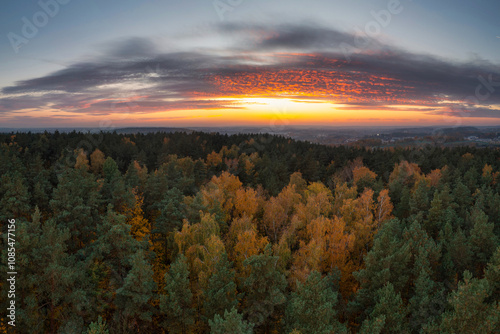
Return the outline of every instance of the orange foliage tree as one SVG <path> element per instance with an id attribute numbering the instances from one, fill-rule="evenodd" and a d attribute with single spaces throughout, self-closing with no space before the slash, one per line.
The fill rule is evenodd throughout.
<path id="1" fill-rule="evenodd" d="M 241 188 L 242 184 L 237 177 L 227 172 L 223 172 L 220 176 L 214 176 L 211 180 L 201 191 L 203 203 L 209 210 L 214 208 L 219 204 L 224 214 L 224 219 L 227 223 L 232 216 L 236 198 L 237 190 Z"/>
<path id="2" fill-rule="evenodd" d="M 261 237 L 258 233 L 256 224 L 251 218 L 245 215 L 244 216 L 233 220 L 227 236 L 228 253 L 231 260 L 235 262 L 236 266 L 240 272 L 246 272 L 243 263 L 246 259 L 254 255 L 261 253 L 264 248 L 269 242 L 266 237 Z"/>
<path id="3" fill-rule="evenodd" d="M 135 203 L 133 208 L 126 208 L 126 215 L 128 218 L 127 222 L 131 227 L 130 234 L 137 240 L 143 240 L 145 237 L 150 235 L 151 229 L 149 222 L 144 216 L 144 212 L 142 208 L 143 204 L 143 196 L 139 194 L 136 190 L 132 190 L 135 198 Z"/>
<path id="4" fill-rule="evenodd" d="M 292 268 L 292 283 L 297 279 L 303 283 L 312 271 L 316 271 L 327 274 L 336 268 L 340 269 L 342 274 L 341 283 L 342 289 L 344 293 L 353 293 L 352 274 L 354 267 L 349 258 L 350 251 L 354 245 L 355 238 L 353 234 L 347 232 L 345 226 L 343 219 L 336 217 L 332 219 L 322 217 L 318 217 L 307 225 L 307 230 L 308 242 L 300 240 L 300 247 L 297 253 L 294 257 Z"/>
<path id="5" fill-rule="evenodd" d="M 299 203 L 302 197 L 295 191 L 295 185 L 289 185 L 281 190 L 278 196 L 270 198 L 270 200 L 266 202 L 264 206 L 263 225 L 264 229 L 273 242 L 277 242 L 279 239 L 285 227 L 289 224 L 295 205 Z"/>

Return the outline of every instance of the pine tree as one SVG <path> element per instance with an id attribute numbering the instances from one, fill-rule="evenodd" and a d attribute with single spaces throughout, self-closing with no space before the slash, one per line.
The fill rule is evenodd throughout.
<path id="1" fill-rule="evenodd" d="M 163 236 L 167 236 L 169 233 L 180 230 L 182 228 L 182 224 L 185 212 L 185 206 L 183 200 L 184 198 L 180 190 L 173 188 L 166 191 L 163 200 L 159 203 L 158 208 L 160 213 L 158 217 L 156 218 L 154 232 Z"/>
<path id="2" fill-rule="evenodd" d="M 453 262 L 455 269 L 457 273 L 462 273 L 471 266 L 472 256 L 470 245 L 465 234 L 460 227 L 453 235 L 448 243 L 446 244 L 447 248 L 448 255 Z"/>
<path id="3" fill-rule="evenodd" d="M 489 222 L 494 224 L 495 228 L 494 230 L 496 235 L 500 237 L 500 182 L 496 182 L 499 189 L 495 191 L 490 188 L 485 192 L 485 200 L 487 204 L 484 209 L 484 211 L 488 216 Z"/>
<path id="4" fill-rule="evenodd" d="M 101 189 L 101 193 L 106 202 L 113 205 L 115 211 L 121 213 L 125 213 L 126 209 L 131 207 L 135 204 L 133 192 L 127 187 L 115 161 L 109 156 L 104 162 L 102 169 L 102 171 L 104 182 Z"/>
<path id="5" fill-rule="evenodd" d="M 488 217 L 481 209 L 475 209 L 472 214 L 473 226 L 472 231 L 471 229 L 469 238 L 470 250 L 476 267 L 476 271 L 478 275 L 482 274 L 483 270 L 499 244 L 498 238 L 494 232 L 494 224 L 489 222 L 488 221 Z"/>
<path id="6" fill-rule="evenodd" d="M 30 253 L 29 271 L 33 273 L 20 283 L 24 285 L 24 289 L 29 289 L 29 293 L 26 297 L 25 323 L 23 319 L 20 328 L 24 328 L 31 333 L 56 333 L 59 327 L 68 333 L 75 333 L 81 331 L 83 324 L 82 318 L 90 307 L 86 291 L 87 286 L 83 268 L 75 261 L 74 257 L 68 254 L 66 244 L 70 237 L 69 228 L 59 228 L 53 220 L 49 220 L 39 227 L 39 218 L 35 212 L 33 225 L 22 229 L 29 233 L 34 233 Z M 24 312 L 20 312 L 21 320 Z"/>
<path id="7" fill-rule="evenodd" d="M 194 311 L 192 307 L 192 293 L 189 284 L 189 273 L 186 258 L 181 254 L 171 266 L 169 271 L 166 275 L 165 279 L 166 283 L 165 290 L 166 294 L 160 297 L 160 310 L 166 316 L 162 326 L 171 333 L 189 333 L 194 323 Z"/>
<path id="8" fill-rule="evenodd" d="M 32 196 L 32 203 L 33 203 L 40 208 L 41 212 L 45 213 L 49 212 L 49 202 L 51 195 L 53 191 L 53 186 L 51 180 L 51 171 L 44 168 L 45 163 L 41 157 L 38 154 L 36 158 L 30 165 L 29 169 L 32 174 L 28 177 L 31 179 L 32 189 L 31 188 Z"/>
<path id="9" fill-rule="evenodd" d="M 284 293 L 286 286 L 286 278 L 282 273 L 278 271 L 277 266 L 278 257 L 271 255 L 271 248 L 269 244 L 262 254 L 252 256 L 244 261 L 244 266 L 250 267 L 250 273 L 248 277 L 244 279 L 243 286 L 246 296 L 243 305 L 244 309 L 244 313 L 248 316 L 248 320 L 257 326 L 264 325 L 273 314 L 277 306 L 283 305 L 286 301 Z"/>
<path id="10" fill-rule="evenodd" d="M 427 183 L 423 178 L 416 183 L 414 192 L 410 198 L 410 211 L 413 215 L 419 212 L 426 212 L 429 208 L 429 201 Z"/>
<path id="11" fill-rule="evenodd" d="M 235 279 L 235 271 L 230 268 L 231 264 L 228 260 L 226 254 L 224 253 L 216 266 L 214 274 L 210 278 L 207 286 L 204 292 L 203 312 L 206 319 L 214 319 L 215 315 L 223 316 L 225 311 L 230 310 L 238 305 L 237 294 Z"/>
<path id="12" fill-rule="evenodd" d="M 465 214 L 472 204 L 473 198 L 471 195 L 471 191 L 462 181 L 460 177 L 456 182 L 453 191 L 453 196 L 455 201 L 457 205 L 457 211 L 461 217 L 465 217 Z"/>
<path id="13" fill-rule="evenodd" d="M 467 271 L 464 274 L 464 281 L 459 283 L 458 290 L 451 293 L 448 301 L 453 310 L 444 313 L 440 327 L 441 333 L 456 333 L 471 334 L 480 333 L 489 334 L 498 333 L 500 329 L 500 305 L 497 300 L 490 303 L 486 301 L 491 295 L 491 287 L 488 280 L 472 278 L 472 274 Z"/>
<path id="14" fill-rule="evenodd" d="M 403 235 L 404 230 L 403 225 L 399 220 L 394 219 L 383 225 L 376 238 L 373 247 L 365 257 L 364 268 L 354 273 L 355 278 L 357 279 L 360 285 L 360 289 L 356 293 L 355 298 L 349 305 L 352 312 L 360 316 L 358 321 L 361 322 L 372 313 L 377 301 L 377 297 L 378 291 L 384 287 L 389 281 L 396 292 L 401 292 L 407 287 L 408 281 L 411 276 L 411 250 L 410 243 L 405 241 Z M 374 321 L 374 317 L 370 320 Z"/>
<path id="15" fill-rule="evenodd" d="M 363 322 L 363 325 L 360 330 L 360 334 L 378 334 L 383 333 L 383 330 L 385 325 L 385 321 L 386 317 L 383 315 L 380 316 L 374 319 L 368 319 Z"/>
<path id="16" fill-rule="evenodd" d="M 415 283 L 415 290 L 413 295 L 409 302 L 410 322 L 411 331 L 418 333 L 425 327 L 434 323 L 440 316 L 444 310 L 446 303 L 443 289 L 439 289 L 439 285 L 432 280 L 428 272 L 423 267 Z"/>
<path id="17" fill-rule="evenodd" d="M 317 334 L 339 333 L 343 331 L 337 321 L 335 307 L 337 303 L 337 294 L 333 289 L 333 285 L 331 281 L 331 277 L 322 278 L 320 272 L 312 271 L 304 284 L 298 282 L 296 291 L 292 293 L 287 303 L 285 318 L 285 326 L 288 333 L 294 329 L 298 330 L 303 334 Z"/>
<path id="18" fill-rule="evenodd" d="M 132 267 L 132 255 L 136 253 L 141 248 L 141 244 L 130 234 L 130 225 L 126 224 L 126 217 L 118 214 L 108 205 L 108 211 L 97 231 L 98 238 L 91 246 L 89 250 L 90 265 L 89 265 L 92 277 L 92 283 L 94 286 L 96 301 L 95 309 L 100 314 L 106 314 L 106 319 L 111 319 L 113 314 L 117 308 L 115 301 L 116 290 L 123 286 L 126 277 Z"/>
<path id="19" fill-rule="evenodd" d="M 475 167 L 471 167 L 464 175 L 464 183 L 468 188 L 470 192 L 470 193 L 474 193 L 477 188 L 478 185 L 479 173 Z"/>
<path id="20" fill-rule="evenodd" d="M 14 217 L 18 219 L 25 218 L 29 218 L 28 214 L 30 211 L 30 195 L 26 180 L 18 171 L 13 173 L 8 173 L 1 176 L 0 183 L 0 220 L 5 221 Z"/>
<path id="21" fill-rule="evenodd" d="M 384 287 L 377 291 L 376 296 L 376 304 L 370 315 L 369 320 L 364 322 L 362 326 L 361 332 L 367 332 L 367 328 L 373 327 L 373 323 L 383 322 L 380 319 L 384 319 L 383 323 L 384 323 L 381 333 L 409 333 L 408 325 L 406 319 L 407 311 L 399 294 L 395 292 L 394 287 L 391 283 L 387 283 Z"/>
<path id="22" fill-rule="evenodd" d="M 207 177 L 207 165 L 201 160 L 196 160 L 194 167 L 194 181 L 196 186 L 199 187 L 201 186 Z"/>
<path id="23" fill-rule="evenodd" d="M 500 246 L 499 246 L 491 258 L 487 266 L 485 273 L 485 277 L 488 281 L 491 287 L 492 291 L 491 296 L 500 296 Z"/>
<path id="24" fill-rule="evenodd" d="M 144 252 L 140 250 L 131 257 L 132 268 L 125 279 L 122 287 L 116 290 L 116 304 L 118 309 L 115 315 L 115 323 L 122 323 L 123 333 L 128 333 L 132 331 L 145 332 L 151 329 L 152 316 L 154 311 L 151 303 L 154 297 L 153 293 L 156 288 L 156 284 L 153 280 L 153 272 L 150 264 L 146 261 Z"/>
<path id="25" fill-rule="evenodd" d="M 210 334 L 253 334 L 253 329 L 254 325 L 244 320 L 242 315 L 238 313 L 236 309 L 232 308 L 229 312 L 227 309 L 224 313 L 224 318 L 220 315 L 216 314 L 213 320 L 209 320 L 209 324 L 211 328 Z"/>
<path id="26" fill-rule="evenodd" d="M 94 237 L 96 232 L 96 226 L 100 220 L 99 213 L 99 207 L 101 200 L 98 190 L 98 185 L 93 174 L 89 174 L 85 169 L 65 169 L 59 179 L 58 187 L 54 190 L 50 206 L 53 213 L 53 218 L 60 228 L 69 228 L 71 236 L 71 241 L 69 245 L 69 251 L 73 253 L 89 244 Z"/>
<path id="27" fill-rule="evenodd" d="M 178 188 L 173 188 L 166 191 L 163 200 L 154 207 L 155 211 L 159 207 L 159 214 L 152 223 L 151 238 L 156 256 L 154 263 L 154 268 L 156 279 L 161 286 L 166 269 L 166 265 L 170 259 L 171 254 L 175 254 L 174 247 L 175 249 L 174 236 L 175 232 L 181 230 L 184 219 L 186 215 L 187 208 L 184 202 L 184 197 Z"/>
<path id="28" fill-rule="evenodd" d="M 109 331 L 108 331 L 106 322 L 104 321 L 103 320 L 101 316 L 99 316 L 97 322 L 93 322 L 90 324 L 88 330 L 83 334 L 109 334 Z"/>
<path id="29" fill-rule="evenodd" d="M 444 223 L 445 207 L 443 204 L 440 193 L 436 190 L 433 197 L 429 211 L 428 218 L 425 222 L 424 225 L 428 234 L 435 237 L 438 233 L 442 226 L 440 225 Z"/>
<path id="30" fill-rule="evenodd" d="M 17 309 L 17 316 L 19 320 L 16 325 L 17 329 L 22 332 L 42 333 L 44 330 L 44 322 L 45 308 L 40 306 L 42 302 L 41 297 L 36 293 L 41 274 L 40 261 L 43 254 L 37 253 L 41 246 L 40 241 L 42 234 L 41 214 L 37 207 L 31 219 L 25 222 L 21 221 L 16 222 L 17 242 L 16 248 L 17 266 L 17 271 L 24 273 L 18 276 L 16 282 L 16 293 L 24 302 L 21 308 Z M 7 254 L 2 253 L 2 259 L 7 259 Z M 2 296 L 7 296 L 7 292 L 2 290 Z M 7 246 L 1 250 L 6 253 Z M 5 289 L 8 285 L 1 286 Z M 9 299 L 4 298 L 6 302 Z M 5 266 L 5 271 L 8 271 Z"/>
<path id="31" fill-rule="evenodd" d="M 402 193 L 400 201 L 396 208 L 396 216 L 400 218 L 406 218 L 409 216 L 411 208 L 410 206 L 410 202 L 411 194 L 409 188 L 405 186 L 402 190 Z M 396 198 L 392 195 L 391 193 L 391 198 Z"/>
<path id="32" fill-rule="evenodd" d="M 137 189 L 139 193 L 145 193 L 145 186 L 147 181 L 148 173 L 147 169 L 144 165 L 142 168 L 138 161 L 132 161 L 129 166 L 125 174 L 125 182 L 127 186 L 133 189 Z"/>

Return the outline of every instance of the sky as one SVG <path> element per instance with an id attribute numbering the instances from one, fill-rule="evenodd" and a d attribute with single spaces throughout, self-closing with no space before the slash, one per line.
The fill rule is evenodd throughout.
<path id="1" fill-rule="evenodd" d="M 0 127 L 38 128 L 75 127 L 109 128 L 131 126 L 163 127 L 238 126 L 431 126 L 500 125 L 500 2 L 496 0 L 351 0 L 142 0 L 15 0 L 0 3 Z"/>

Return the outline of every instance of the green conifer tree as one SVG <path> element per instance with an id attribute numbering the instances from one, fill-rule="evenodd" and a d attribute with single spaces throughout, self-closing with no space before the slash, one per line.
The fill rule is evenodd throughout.
<path id="1" fill-rule="evenodd" d="M 249 323 L 243 319 L 243 315 L 239 314 L 236 309 L 237 308 L 232 308 L 229 312 L 227 309 L 224 313 L 224 317 L 218 314 L 216 314 L 213 321 L 209 319 L 209 324 L 211 328 L 210 334 L 253 334 L 253 324 Z"/>
<path id="2" fill-rule="evenodd" d="M 193 296 L 190 288 L 189 279 L 189 272 L 185 256 L 181 254 L 171 266 L 169 271 L 164 278 L 166 283 L 165 290 L 166 294 L 160 297 L 160 310 L 166 316 L 162 326 L 170 333 L 190 333 L 191 329 L 194 324 L 194 317 L 195 313 L 192 304 L 192 300 Z"/>
<path id="3" fill-rule="evenodd" d="M 245 260 L 243 264 L 250 268 L 250 274 L 243 282 L 243 288 L 246 294 L 244 302 L 244 312 L 247 316 L 249 321 L 258 326 L 264 325 L 272 315 L 276 307 L 284 304 L 286 300 L 284 293 L 287 284 L 285 276 L 278 270 L 277 263 L 279 259 L 277 256 L 272 256 L 270 244 L 268 244 L 265 249 L 263 254 L 255 255 Z"/>
<path id="4" fill-rule="evenodd" d="M 498 238 L 494 232 L 494 224 L 489 222 L 488 221 L 488 217 L 482 210 L 474 209 L 471 218 L 473 222 L 473 227 L 470 232 L 469 243 L 471 252 L 477 275 L 481 275 L 485 267 L 499 244 Z"/>
<path id="5" fill-rule="evenodd" d="M 296 291 L 292 293 L 287 303 L 285 318 L 285 326 L 288 333 L 294 329 L 298 330 L 303 334 L 318 334 L 339 333 L 346 332 L 346 329 L 341 327 L 337 320 L 335 308 L 338 300 L 337 292 L 333 291 L 333 283 L 330 276 L 323 278 L 319 272 L 313 271 L 308 277 L 305 283 L 298 282 Z"/>
<path id="6" fill-rule="evenodd" d="M 428 272 L 429 268 L 422 268 L 420 273 L 415 282 L 415 291 L 409 302 L 410 322 L 410 327 L 412 332 L 419 333 L 427 326 L 437 321 L 444 310 L 446 303 L 443 289 L 440 289 L 439 284 L 433 281 Z"/>
<path id="7" fill-rule="evenodd" d="M 439 329 L 441 333 L 450 334 L 454 333 L 469 334 L 477 333 L 488 334 L 498 333 L 500 330 L 500 306 L 497 299 L 490 304 L 486 300 L 491 296 L 492 290 L 490 284 L 487 279 L 482 279 L 472 278 L 472 274 L 467 271 L 464 274 L 464 281 L 459 283 L 458 289 L 451 294 L 448 300 L 452 310 L 444 313 Z"/>
<path id="8" fill-rule="evenodd" d="M 84 333 L 87 334 L 109 334 L 109 331 L 108 331 L 106 322 L 104 321 L 103 320 L 101 316 L 99 316 L 97 322 L 92 322 L 89 326 L 88 330 Z"/>
<path id="9" fill-rule="evenodd" d="M 123 286 L 116 291 L 116 304 L 118 309 L 115 315 L 115 322 L 123 325 L 124 333 L 135 332 L 146 332 L 152 330 L 151 323 L 154 310 L 151 303 L 154 298 L 153 292 L 156 288 L 156 284 L 153 279 L 153 272 L 150 264 L 146 261 L 144 251 L 140 250 L 135 254 L 131 258 L 132 268 L 125 279 Z"/>
<path id="10" fill-rule="evenodd" d="M 217 263 L 214 274 L 210 278 L 207 286 L 204 292 L 203 312 L 205 318 L 209 320 L 214 319 L 215 315 L 223 316 L 225 311 L 229 311 L 230 310 L 238 305 L 237 294 L 235 279 L 235 271 L 231 267 L 231 263 L 228 261 L 226 253 L 222 253 L 222 257 Z"/>
<path id="11" fill-rule="evenodd" d="M 377 291 L 376 296 L 376 304 L 367 321 L 363 322 L 361 332 L 366 333 L 367 329 L 384 320 L 382 329 L 379 333 L 409 333 L 409 327 L 406 318 L 407 310 L 402 301 L 400 294 L 395 292 L 394 287 L 391 283 L 387 283 L 384 287 Z"/>

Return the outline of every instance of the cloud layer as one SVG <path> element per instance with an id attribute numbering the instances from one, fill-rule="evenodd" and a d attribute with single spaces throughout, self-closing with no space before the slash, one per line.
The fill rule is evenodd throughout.
<path id="1" fill-rule="evenodd" d="M 75 63 L 59 71 L 37 78 L 18 82 L 12 86 L 2 88 L 0 98 L 0 114 L 17 116 L 27 110 L 76 113 L 94 115 L 110 115 L 123 112 L 148 113 L 182 110 L 238 109 L 246 107 L 240 102 L 242 97 L 259 97 L 303 99 L 330 102 L 346 110 L 405 108 L 423 113 L 465 117 L 500 118 L 500 66 L 484 62 L 457 63 L 427 55 L 412 54 L 381 43 L 373 39 L 367 39 L 367 48 L 345 48 L 355 45 L 356 36 L 339 31 L 311 25 L 288 25 L 274 26 L 226 24 L 212 27 L 203 33 L 209 36 L 215 36 L 231 46 L 222 48 L 200 49 L 192 47 L 182 52 L 165 52 L 148 39 L 136 38 L 118 42 L 110 47 L 105 55 L 91 61 Z"/>

